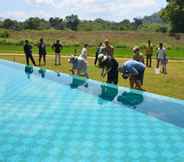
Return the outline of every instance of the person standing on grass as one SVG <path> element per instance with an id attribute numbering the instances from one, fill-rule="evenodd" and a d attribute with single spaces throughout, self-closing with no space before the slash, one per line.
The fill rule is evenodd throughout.
<path id="1" fill-rule="evenodd" d="M 160 67 L 161 61 L 164 60 L 164 56 L 166 56 L 166 48 L 164 48 L 163 43 L 160 43 L 159 46 L 159 48 L 158 48 L 156 56 L 157 60 L 157 64 L 156 68 L 159 69 Z"/>
<path id="2" fill-rule="evenodd" d="M 160 43 L 159 46 L 159 48 L 157 52 L 157 68 L 159 68 L 161 64 L 162 68 L 162 71 L 161 72 L 165 74 L 167 74 L 167 66 L 168 60 L 166 50 L 167 49 L 163 47 L 163 43 Z"/>
<path id="3" fill-rule="evenodd" d="M 133 52 L 134 52 L 133 56 L 133 60 L 135 60 L 143 63 L 144 65 L 144 57 L 142 53 L 140 52 L 140 48 L 137 46 L 133 48 Z"/>
<path id="4" fill-rule="evenodd" d="M 148 46 L 146 46 L 145 51 L 146 61 L 146 65 L 147 67 L 151 67 L 152 65 L 152 61 L 153 49 L 153 45 L 152 47 L 151 42 L 152 41 L 148 40 Z"/>
<path id="5" fill-rule="evenodd" d="M 104 50 L 104 54 L 107 56 L 111 56 L 109 57 L 113 58 L 114 50 L 114 49 L 112 45 L 110 45 L 109 40 L 106 39 L 104 43 L 105 45 Z"/>
<path id="6" fill-rule="evenodd" d="M 59 40 L 57 40 L 56 43 L 55 42 L 52 46 L 52 50 L 53 48 L 55 52 L 55 65 L 61 65 L 61 50 L 63 49 L 63 45 L 61 44 Z"/>
<path id="7" fill-rule="evenodd" d="M 103 43 L 100 42 L 96 50 L 96 52 L 94 64 L 97 65 L 98 57 L 100 53 L 101 55 L 103 48 Z"/>
<path id="8" fill-rule="evenodd" d="M 43 57 L 44 65 L 46 65 L 46 53 L 47 55 L 46 48 L 46 44 L 44 42 L 43 38 L 41 38 L 40 41 L 39 45 L 38 43 L 39 53 L 39 67 L 41 64 L 41 60 Z"/>
<path id="9" fill-rule="evenodd" d="M 24 51 L 26 59 L 26 64 L 29 65 L 29 60 L 30 58 L 32 62 L 35 67 L 36 65 L 35 61 L 32 55 L 32 47 L 27 39 L 26 41 L 25 39 L 24 50 Z"/>

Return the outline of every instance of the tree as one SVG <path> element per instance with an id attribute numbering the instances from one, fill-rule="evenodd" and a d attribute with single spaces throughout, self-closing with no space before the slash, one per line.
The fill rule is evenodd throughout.
<path id="1" fill-rule="evenodd" d="M 44 29 L 48 29 L 49 28 L 49 24 L 46 20 L 38 18 L 39 17 L 32 17 L 28 19 L 24 22 L 25 28 L 26 29 L 33 29 L 37 30 Z"/>
<path id="2" fill-rule="evenodd" d="M 134 25 L 135 30 L 137 30 L 139 26 L 141 26 L 143 23 L 142 19 L 136 18 L 134 18 L 133 27 Z"/>
<path id="3" fill-rule="evenodd" d="M 132 28 L 132 23 L 127 19 L 124 20 L 119 23 L 120 27 L 120 30 L 131 30 Z"/>
<path id="4" fill-rule="evenodd" d="M 73 14 L 70 16 L 66 16 L 65 20 L 66 22 L 67 27 L 72 30 L 77 31 L 79 23 L 80 23 L 80 21 L 77 15 L 73 15 Z"/>
<path id="5" fill-rule="evenodd" d="M 0 28 L 3 28 L 3 22 L 0 18 Z"/>
<path id="6" fill-rule="evenodd" d="M 55 29 L 62 30 L 64 30 L 64 26 L 65 26 L 63 19 L 61 19 L 57 17 L 55 18 L 51 17 L 49 20 L 50 26 L 51 27 Z"/>
<path id="7" fill-rule="evenodd" d="M 19 26 L 19 23 L 17 21 L 9 19 L 5 19 L 2 24 L 2 27 L 6 29 L 17 30 L 18 30 Z"/>
<path id="8" fill-rule="evenodd" d="M 162 10 L 161 15 L 163 19 L 171 24 L 171 32 L 173 32 L 177 33 L 182 32 L 183 34 L 184 30 L 184 0 L 167 0 L 168 3 L 165 9 Z"/>

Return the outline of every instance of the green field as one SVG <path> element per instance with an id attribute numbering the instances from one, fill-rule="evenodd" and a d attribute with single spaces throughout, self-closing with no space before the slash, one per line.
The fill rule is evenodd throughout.
<path id="1" fill-rule="evenodd" d="M 145 75 L 145 80 L 144 89 L 147 91 L 167 96 L 175 97 L 177 98 L 184 99 L 184 94 L 183 96 L 184 90 L 184 85 L 183 87 L 184 77 L 183 73 L 184 71 L 184 61 L 180 60 L 173 60 L 169 62 L 168 69 L 168 75 L 164 75 L 160 74 L 161 75 L 157 75 L 154 73 L 155 61 L 154 63 L 154 67 L 150 69 L 147 69 Z M 53 56 L 49 56 L 47 62 L 47 68 L 52 69 L 52 70 L 66 73 L 70 73 L 69 68 L 70 70 L 70 66 L 67 61 L 67 58 L 63 58 L 62 61 L 62 66 L 54 66 L 54 58 Z M 89 77 L 95 80 L 104 81 L 106 80 L 100 76 L 100 70 L 96 67 L 93 64 L 94 59 L 90 57 L 89 62 Z M 13 60 L 17 62 L 24 63 L 25 61 L 23 56 L 7 55 L 0 55 L 1 60 L 2 59 Z M 119 80 L 119 85 L 124 86 L 129 86 L 128 81 L 124 80 L 120 77 Z M 119 63 L 123 63 L 126 59 L 118 59 Z M 38 59 L 36 59 L 36 60 L 38 64 Z"/>
<path id="2" fill-rule="evenodd" d="M 10 53 L 23 54 L 23 47 L 19 45 L 4 45 L 0 44 L 0 56 L 1 54 Z M 184 49 L 180 48 L 175 48 L 177 49 L 169 49 L 168 51 L 168 55 L 170 59 L 184 59 Z M 132 52 L 130 48 L 122 48 L 118 47 L 120 48 L 115 48 L 115 55 L 116 57 L 120 57 L 125 58 L 130 57 L 132 56 Z M 62 52 L 62 55 L 66 56 L 74 54 L 74 49 L 77 49 L 79 55 L 82 47 L 70 46 L 65 46 Z M 89 47 L 89 56 L 95 56 L 96 47 Z M 48 54 L 50 55 L 54 54 L 54 51 L 50 48 L 52 47 L 48 46 L 47 49 Z M 38 54 L 38 50 L 36 46 L 35 48 L 34 46 L 33 51 L 34 54 Z M 154 54 L 156 55 L 156 50 Z"/>
<path id="3" fill-rule="evenodd" d="M 156 54 L 156 50 L 159 42 L 164 42 L 164 43 L 168 50 L 168 55 L 170 59 L 168 69 L 169 74 L 165 76 L 163 75 L 155 75 L 154 70 L 155 64 L 152 69 L 147 69 L 145 76 L 145 83 L 144 88 L 148 91 L 159 94 L 184 99 L 184 85 L 183 87 L 184 77 L 183 73 L 184 71 L 184 61 L 181 60 L 184 59 L 184 34 L 181 34 L 179 39 L 172 37 L 167 34 L 150 32 L 70 32 L 62 31 L 49 30 L 45 31 L 23 31 L 19 32 L 13 31 L 8 31 L 10 37 L 6 38 L 0 38 L 0 58 L 16 61 L 24 64 L 24 59 L 23 55 L 18 56 L 14 54 L 23 54 L 23 41 L 26 39 L 30 40 L 33 46 L 33 52 L 34 56 L 37 56 L 38 50 L 36 45 L 38 44 L 40 38 L 43 37 L 47 43 L 48 59 L 48 64 L 47 68 L 57 71 L 60 71 L 65 73 L 69 73 L 70 66 L 67 62 L 67 58 L 63 58 L 63 65 L 59 67 L 54 66 L 54 62 L 53 60 L 54 56 L 54 52 L 51 48 L 51 44 L 57 39 L 61 40 L 64 45 L 64 48 L 61 54 L 67 56 L 74 54 L 74 49 L 77 49 L 77 54 L 79 54 L 83 44 L 86 43 L 90 44 L 89 51 L 89 56 L 94 56 L 97 44 L 102 41 L 108 38 L 109 40 L 115 48 L 115 56 L 119 58 L 119 62 L 121 63 L 125 61 L 123 58 L 132 57 L 132 53 L 131 49 L 136 45 L 143 47 L 149 38 L 153 43 L 155 50 L 154 54 Z M 89 70 L 90 78 L 102 81 L 106 81 L 100 77 L 100 72 L 98 68 L 93 65 L 93 60 L 91 57 L 89 60 Z M 120 78 L 119 84 L 122 86 L 128 86 L 128 82 Z"/>
<path id="4" fill-rule="evenodd" d="M 47 46 L 48 54 L 53 54 L 53 50 L 51 49 L 51 45 L 55 40 L 60 39 L 64 45 L 63 55 L 69 55 L 73 54 L 74 49 L 76 48 L 79 54 L 83 44 L 87 42 L 90 46 L 89 51 L 89 56 L 94 56 L 95 54 L 96 47 L 99 42 L 103 42 L 107 38 L 111 42 L 115 49 L 115 57 L 131 57 L 132 54 L 131 49 L 136 45 L 143 47 L 149 39 L 152 41 L 155 48 L 155 54 L 159 42 L 163 42 L 168 50 L 168 54 L 169 58 L 176 59 L 184 59 L 184 34 L 180 34 L 180 39 L 176 39 L 175 37 L 171 37 L 168 33 L 164 34 L 163 33 L 147 32 L 73 32 L 50 30 L 45 31 L 19 31 L 21 32 L 13 31 L 7 31 L 9 34 L 8 38 L 0 38 L 0 53 L 23 53 L 22 45 L 25 39 L 28 39 L 34 45 L 33 51 L 34 55 L 38 53 L 38 48 L 37 50 L 36 44 L 38 44 L 40 38 L 42 37 L 46 40 Z M 5 30 L 0 30 L 1 34 Z"/>

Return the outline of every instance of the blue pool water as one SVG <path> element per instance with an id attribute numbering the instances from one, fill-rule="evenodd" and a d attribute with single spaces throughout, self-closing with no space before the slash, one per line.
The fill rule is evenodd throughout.
<path id="1" fill-rule="evenodd" d="M 81 79 L 63 74 L 58 74 L 47 70 L 44 77 L 39 74 L 38 69 L 34 68 L 34 73 L 30 75 L 25 74 L 25 70 L 23 65 L 0 60 L 0 162 L 184 162 L 184 101 L 143 92 L 135 91 L 125 88 L 112 86 L 90 80 Z"/>

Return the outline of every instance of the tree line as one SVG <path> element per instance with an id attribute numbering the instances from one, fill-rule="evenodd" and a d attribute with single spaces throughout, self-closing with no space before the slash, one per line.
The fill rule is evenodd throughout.
<path id="1" fill-rule="evenodd" d="M 54 29 L 63 30 L 66 28 L 73 30 L 77 30 L 78 26 L 80 22 L 80 21 L 77 15 L 73 15 L 69 16 L 66 16 L 65 19 L 64 19 L 57 17 L 53 18 L 52 16 L 49 20 L 42 19 L 44 18 L 35 17 L 31 17 L 25 20 L 26 21 L 20 21 L 14 20 L 7 18 L 9 19 L 1 20 L 0 23 L 0 27 L 3 28 L 13 30 L 18 30 L 18 31 L 27 29 L 34 30 L 40 30 L 53 28 Z"/>
<path id="2" fill-rule="evenodd" d="M 93 20 L 80 20 L 78 16 L 77 15 L 73 15 L 67 16 L 63 19 L 64 18 L 56 17 L 54 18 L 52 17 L 48 20 L 41 18 L 35 17 L 31 17 L 24 21 L 23 22 L 15 20 L 9 19 L 1 20 L 0 23 L 0 28 L 4 28 L 7 29 L 20 31 L 23 30 L 41 30 L 48 29 L 65 30 L 69 30 L 78 31 L 76 30 L 85 31 L 105 31 L 103 30 L 110 31 L 127 31 L 146 30 L 160 31 L 163 24 L 161 19 L 158 14 L 157 15 L 149 16 L 148 18 L 148 16 L 142 19 L 140 18 L 135 18 L 131 21 L 127 19 L 117 22 L 107 21 L 100 18 L 97 19 L 92 21 Z"/>
<path id="3" fill-rule="evenodd" d="M 76 30 L 85 31 L 105 31 L 103 30 L 109 31 L 107 30 L 116 31 L 133 31 L 140 30 L 147 31 L 166 32 L 168 31 L 176 33 L 184 33 L 184 0 L 167 0 L 167 4 L 166 8 L 162 9 L 161 11 L 150 16 L 147 16 L 143 18 L 135 18 L 131 21 L 127 19 L 117 22 L 107 21 L 99 18 L 95 20 L 80 20 L 78 16 L 73 14 L 64 18 L 56 17 L 52 17 L 48 20 L 42 19 L 44 18 L 33 17 L 29 18 L 23 22 L 15 20 L 9 19 L 1 20 L 0 23 L 0 28 L 10 29 L 13 30 L 17 30 L 19 31 L 28 29 L 33 30 L 53 29 L 60 30 L 69 30 L 78 31 Z"/>

